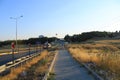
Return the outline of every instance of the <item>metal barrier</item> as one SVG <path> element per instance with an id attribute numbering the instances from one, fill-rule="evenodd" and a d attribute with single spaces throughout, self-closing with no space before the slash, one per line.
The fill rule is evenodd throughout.
<path id="1" fill-rule="evenodd" d="M 0 72 L 1 72 L 5 71 L 6 67 L 6 65 L 2 65 L 1 67 L 0 65 Z"/>
<path id="2" fill-rule="evenodd" d="M 0 74 L 3 74 L 1 73 L 11 68 L 23 63 L 24 62 L 29 60 L 41 54 L 39 53 L 34 53 L 36 54 L 31 54 L 29 57 L 29 55 L 19 58 L 15 60 L 14 59 L 14 63 L 13 65 L 13 61 L 11 61 L 1 66 L 0 67 Z M 40 50 L 39 52 L 41 52 Z"/>

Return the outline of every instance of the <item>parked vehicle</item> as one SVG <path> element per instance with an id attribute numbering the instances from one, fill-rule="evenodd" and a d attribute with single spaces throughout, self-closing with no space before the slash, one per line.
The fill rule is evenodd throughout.
<path id="1" fill-rule="evenodd" d="M 47 42 L 46 42 L 43 47 L 45 49 L 51 48 L 51 44 Z"/>

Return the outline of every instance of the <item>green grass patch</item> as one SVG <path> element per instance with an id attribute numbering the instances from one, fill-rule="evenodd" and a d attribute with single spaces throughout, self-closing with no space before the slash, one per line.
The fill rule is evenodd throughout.
<path id="1" fill-rule="evenodd" d="M 55 80 L 55 73 L 53 72 L 52 71 L 49 75 L 48 79 L 46 80 Z"/>

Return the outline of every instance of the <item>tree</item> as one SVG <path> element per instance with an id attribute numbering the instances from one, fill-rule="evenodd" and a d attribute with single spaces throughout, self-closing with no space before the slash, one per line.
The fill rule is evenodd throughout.
<path id="1" fill-rule="evenodd" d="M 71 36 L 67 35 L 64 37 L 64 39 L 65 41 L 70 42 L 71 42 Z"/>
<path id="2" fill-rule="evenodd" d="M 67 41 L 70 42 L 72 41 L 73 42 L 79 42 L 86 41 L 86 40 L 98 37 L 112 37 L 113 35 L 109 32 L 107 32 L 103 31 L 105 32 L 93 31 L 91 32 L 85 32 L 81 34 L 74 35 L 72 36 L 67 35 L 63 38 Z"/>

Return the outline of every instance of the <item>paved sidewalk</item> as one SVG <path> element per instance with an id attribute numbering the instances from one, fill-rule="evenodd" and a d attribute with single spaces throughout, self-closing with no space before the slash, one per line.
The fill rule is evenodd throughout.
<path id="1" fill-rule="evenodd" d="M 88 73 L 88 72 L 85 68 L 80 66 L 81 65 L 77 63 L 66 50 L 60 50 L 57 56 L 57 57 L 54 68 L 55 74 L 55 80 L 95 80 L 93 76 L 89 74 Z"/>

